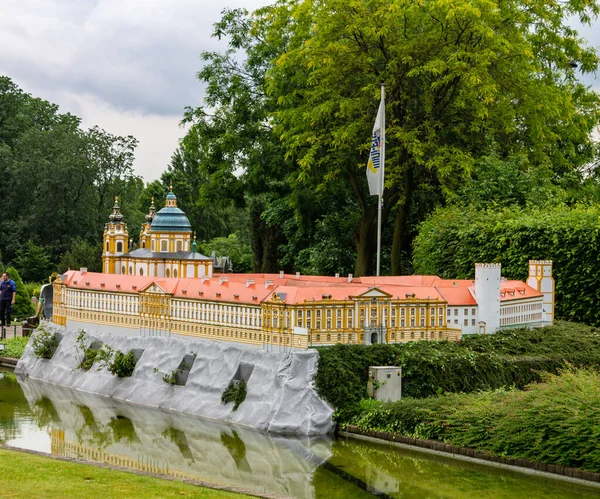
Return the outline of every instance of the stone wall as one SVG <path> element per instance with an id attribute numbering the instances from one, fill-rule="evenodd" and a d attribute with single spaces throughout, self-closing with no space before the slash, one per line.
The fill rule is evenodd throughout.
<path id="1" fill-rule="evenodd" d="M 286 353 L 273 353 L 231 344 L 200 339 L 147 337 L 124 337 L 100 333 L 86 334 L 86 343 L 98 342 L 124 352 L 134 349 L 139 356 L 133 376 L 119 379 L 104 368 L 98 371 L 96 363 L 88 372 L 78 368 L 83 355 L 76 348 L 76 340 L 80 330 L 68 330 L 63 326 L 45 323 L 46 330 L 61 338 L 58 348 L 50 360 L 38 358 L 33 352 L 31 339 L 16 368 L 15 373 L 58 385 L 138 404 L 234 423 L 272 432 L 305 435 L 327 434 L 333 431 L 332 408 L 318 396 L 313 387 L 313 379 L 317 370 L 318 354 L 315 350 Z M 222 404 L 221 399 L 223 391 L 241 376 L 247 379 L 247 397 L 235 412 L 232 403 Z M 197 355 L 184 386 L 172 385 L 162 380 L 163 374 L 177 370 L 185 355 Z"/>

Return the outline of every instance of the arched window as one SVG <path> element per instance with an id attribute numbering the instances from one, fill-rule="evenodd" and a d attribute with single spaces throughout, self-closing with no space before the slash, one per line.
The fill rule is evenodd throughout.
<path id="1" fill-rule="evenodd" d="M 144 275 L 143 267 L 142 269 L 140 266 L 139 271 L 139 275 L 142 276 Z"/>
<path id="2" fill-rule="evenodd" d="M 182 241 L 177 241 L 176 245 L 177 249 L 177 251 L 182 251 Z"/>
<path id="3" fill-rule="evenodd" d="M 144 239 L 142 242 L 142 248 L 146 248 L 146 242 Z"/>
<path id="4" fill-rule="evenodd" d="M 126 273 L 126 267 L 123 265 L 121 268 L 121 274 L 125 275 Z"/>
<path id="5" fill-rule="evenodd" d="M 176 278 L 178 277 L 177 273 L 177 269 L 174 269 L 173 272 L 173 277 Z"/>
<path id="6" fill-rule="evenodd" d="M 161 251 L 164 252 L 168 251 L 167 247 L 168 241 L 164 240 L 162 240 L 161 243 Z"/>
<path id="7" fill-rule="evenodd" d="M 154 252 L 155 250 L 155 242 L 153 239 L 151 242 L 151 251 Z"/>
<path id="8" fill-rule="evenodd" d="M 107 240 L 106 245 L 106 252 L 109 252 L 109 243 Z"/>
<path id="9" fill-rule="evenodd" d="M 167 268 L 165 271 L 165 277 L 169 278 L 170 276 L 170 270 Z"/>
<path id="10" fill-rule="evenodd" d="M 118 242 L 117 245 L 117 252 L 122 252 L 123 250 L 123 244 L 122 242 Z"/>
<path id="11" fill-rule="evenodd" d="M 133 275 L 133 269 L 131 265 L 129 268 L 129 275 Z"/>

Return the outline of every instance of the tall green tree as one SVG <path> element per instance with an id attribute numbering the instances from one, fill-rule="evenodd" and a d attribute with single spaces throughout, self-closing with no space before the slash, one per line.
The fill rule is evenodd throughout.
<path id="1" fill-rule="evenodd" d="M 599 12 L 598 3 L 572 0 L 558 4 L 540 0 L 508 2 L 475 0 L 411 2 L 402 0 L 284 0 L 258 13 L 256 24 L 265 27 L 264 38 L 288 25 L 292 31 L 285 50 L 278 55 L 268 72 L 269 95 L 280 105 L 273 116 L 288 155 L 294 157 L 300 167 L 297 183 L 310 182 L 317 190 L 337 179 L 347 177 L 362 214 L 357 228 L 357 275 L 370 272 L 374 240 L 375 202 L 366 194 L 364 171 L 370 143 L 369 138 L 379 100 L 379 83 L 386 83 L 386 183 L 384 216 L 394 215 L 391 255 L 392 274 L 404 273 L 403 256 L 410 251 L 416 225 L 437 205 L 456 192 L 470 176 L 479 158 L 493 154 L 505 157 L 524 154 L 533 166 L 552 170 L 557 180 L 590 160 L 593 152 L 590 134 L 599 119 L 599 96 L 576 81 L 574 65 L 584 72 L 597 71 L 598 55 L 566 22 L 573 16 L 588 24 Z"/>
<path id="2" fill-rule="evenodd" d="M 274 36 L 264 37 L 245 10 L 224 10 L 221 21 L 215 25 L 214 36 L 228 41 L 227 49 L 223 52 L 203 52 L 204 65 L 197 77 L 208 86 L 203 104 L 187 110 L 184 121 L 193 125 L 181 145 L 199 159 L 197 165 L 201 170 L 203 182 L 200 188 L 201 205 L 205 208 L 210 205 L 221 207 L 232 202 L 236 208 L 248 211 L 253 255 L 253 270 L 257 272 L 273 272 L 279 270 L 279 246 L 284 240 L 280 218 L 268 215 L 266 211 L 271 203 L 286 197 L 290 190 L 285 177 L 293 167 L 273 129 L 272 118 L 277 101 L 266 94 L 265 75 L 272 61 L 285 46 L 285 40 Z"/>
<path id="3" fill-rule="evenodd" d="M 133 137 L 118 137 L 96 127 L 84 131 L 80 125 L 80 119 L 73 115 L 60 113 L 58 106 L 25 93 L 8 78 L 0 76 L 0 174 L 3 180 L 0 184 L 0 231 L 4 236 L 0 241 L 0 250 L 9 262 L 22 250 L 22 256 L 29 251 L 27 241 L 32 240 L 43 249 L 55 266 L 61 254 L 70 249 L 72 240 L 80 237 L 95 244 L 101 238 L 103 227 L 116 196 L 123 198 L 123 212 L 133 227 L 133 237 L 143 218 L 143 213 L 137 209 L 139 195 L 143 188 L 143 181 L 132 172 L 133 153 L 137 143 Z"/>

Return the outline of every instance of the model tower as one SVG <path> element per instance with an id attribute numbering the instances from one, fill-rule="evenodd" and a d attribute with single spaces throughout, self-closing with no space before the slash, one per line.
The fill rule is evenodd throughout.
<path id="1" fill-rule="evenodd" d="M 123 223 L 123 215 L 121 214 L 117 195 L 112 212 L 109 216 L 109 222 L 105 224 L 103 242 L 102 266 L 103 272 L 111 274 L 116 273 L 116 260 L 128 252 L 129 238 L 128 233 L 127 224 Z"/>
<path id="2" fill-rule="evenodd" d="M 527 284 L 544 295 L 542 320 L 547 323 L 552 324 L 554 321 L 554 306 L 555 282 L 552 273 L 552 261 L 546 260 L 529 260 L 529 276 L 527 280 Z"/>

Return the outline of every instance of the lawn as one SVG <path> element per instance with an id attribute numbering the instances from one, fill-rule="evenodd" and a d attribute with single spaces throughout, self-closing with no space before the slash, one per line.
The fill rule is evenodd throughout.
<path id="1" fill-rule="evenodd" d="M 103 499 L 130 499 L 185 497 L 213 499 L 241 499 L 248 496 L 231 492 L 205 488 L 181 482 L 161 479 L 79 463 L 75 463 L 12 450 L 0 449 L 0 498 L 95 499 L 99 497 Z"/>

